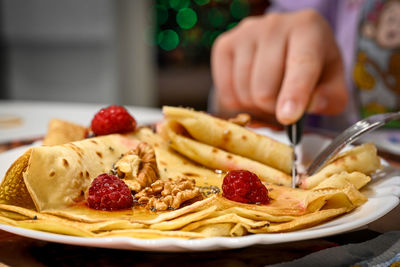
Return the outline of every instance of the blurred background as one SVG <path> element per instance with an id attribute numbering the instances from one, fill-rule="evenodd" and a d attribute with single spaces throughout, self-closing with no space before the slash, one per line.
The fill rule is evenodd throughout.
<path id="1" fill-rule="evenodd" d="M 207 109 L 207 100 L 212 81 L 209 62 L 211 46 L 219 34 L 234 27 L 246 16 L 262 14 L 268 5 L 268 1 L 258 0 L 74 0 L 37 0 L 31 1 L 9 0 L 0 0 L 0 38 L 1 43 L 0 58 L 0 99 L 36 100 L 117 104 L 157 107 L 164 105 L 181 105 L 203 110 Z"/>

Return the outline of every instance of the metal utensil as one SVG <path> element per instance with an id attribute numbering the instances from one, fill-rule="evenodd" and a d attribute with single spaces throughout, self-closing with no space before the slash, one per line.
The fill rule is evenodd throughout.
<path id="1" fill-rule="evenodd" d="M 292 174 L 292 181 L 291 185 L 294 189 L 297 185 L 297 161 L 296 150 L 296 146 L 300 143 L 303 132 L 303 117 L 295 123 L 291 124 L 286 127 L 286 132 L 290 141 L 293 152 Z"/>
<path id="2" fill-rule="evenodd" d="M 339 135 L 321 152 L 317 156 L 309 166 L 306 171 L 308 176 L 315 174 L 319 170 L 332 158 L 338 154 L 345 146 L 351 144 L 363 135 L 369 132 L 382 126 L 388 122 L 394 120 L 400 119 L 400 111 L 396 112 L 373 115 L 357 122 L 343 132 Z"/>

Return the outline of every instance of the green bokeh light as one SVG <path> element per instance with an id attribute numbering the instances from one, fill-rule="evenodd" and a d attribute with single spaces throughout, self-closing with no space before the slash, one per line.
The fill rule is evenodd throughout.
<path id="1" fill-rule="evenodd" d="M 211 1 L 209 0 L 194 0 L 194 1 L 196 4 L 202 6 L 200 5 L 205 5 L 209 3 Z"/>
<path id="2" fill-rule="evenodd" d="M 170 7 L 178 11 L 179 10 L 183 8 L 187 8 L 189 6 L 190 2 L 190 0 L 169 0 L 169 3 Z"/>
<path id="3" fill-rule="evenodd" d="M 180 41 L 179 38 L 178 34 L 173 30 L 168 29 L 168 30 L 161 31 L 157 36 L 157 42 L 162 49 L 168 51 L 175 49 L 178 46 Z"/>
<path id="4" fill-rule="evenodd" d="M 197 22 L 197 15 L 195 11 L 193 9 L 189 8 L 183 8 L 177 13 L 176 20 L 179 26 L 183 29 L 189 29 L 193 27 Z"/>
<path id="5" fill-rule="evenodd" d="M 249 14 L 250 8 L 249 10 L 249 5 L 246 1 L 242 0 L 235 0 L 231 3 L 230 7 L 230 11 L 233 17 L 237 19 L 241 19 L 245 17 Z"/>

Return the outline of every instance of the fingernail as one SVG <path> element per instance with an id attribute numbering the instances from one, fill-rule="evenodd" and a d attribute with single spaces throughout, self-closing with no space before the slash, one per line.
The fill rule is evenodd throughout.
<path id="1" fill-rule="evenodd" d="M 299 114 L 297 113 L 300 113 L 299 106 L 295 101 L 291 100 L 288 100 L 284 102 L 280 111 L 281 118 L 282 117 L 289 118 L 293 118 L 298 116 Z"/>

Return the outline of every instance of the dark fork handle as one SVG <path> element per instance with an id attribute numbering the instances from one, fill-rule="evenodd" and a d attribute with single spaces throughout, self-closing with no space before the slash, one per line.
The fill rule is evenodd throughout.
<path id="1" fill-rule="evenodd" d="M 288 125 L 285 127 L 287 135 L 292 145 L 296 145 L 300 143 L 303 133 L 303 126 L 304 116 L 302 116 L 296 123 Z"/>

